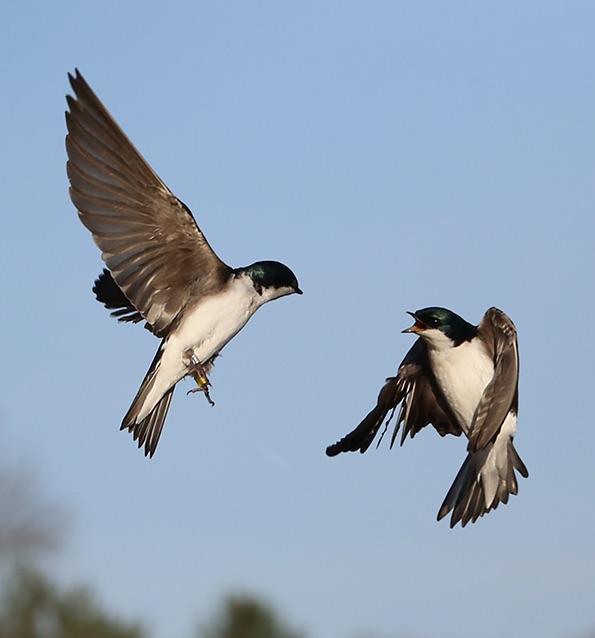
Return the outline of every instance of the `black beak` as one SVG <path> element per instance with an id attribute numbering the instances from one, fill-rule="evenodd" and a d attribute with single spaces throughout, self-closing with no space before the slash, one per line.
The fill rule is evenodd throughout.
<path id="1" fill-rule="evenodd" d="M 402 330 L 402 333 L 410 333 L 417 334 L 425 330 L 427 326 L 416 316 L 416 313 L 409 311 L 406 312 L 415 319 L 415 323 L 408 328 Z"/>
<path id="2" fill-rule="evenodd" d="M 297 286 L 294 290 L 295 293 L 301 295 L 303 294 L 303 291 L 298 287 Z"/>

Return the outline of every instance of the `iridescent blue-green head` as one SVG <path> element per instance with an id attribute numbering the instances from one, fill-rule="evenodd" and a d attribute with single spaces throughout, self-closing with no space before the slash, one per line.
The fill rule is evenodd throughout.
<path id="1" fill-rule="evenodd" d="M 303 294 L 300 288 L 296 277 L 292 270 L 282 263 L 275 261 L 259 261 L 238 270 L 247 274 L 250 278 L 256 291 L 260 296 L 264 297 L 266 301 L 290 294 Z"/>
<path id="2" fill-rule="evenodd" d="M 428 341 L 439 341 L 441 336 L 445 336 L 456 345 L 472 339 L 477 334 L 477 327 L 469 323 L 459 315 L 445 308 L 439 307 L 430 307 L 412 312 L 408 312 L 416 321 L 411 327 L 404 330 L 403 332 L 416 334 Z"/>

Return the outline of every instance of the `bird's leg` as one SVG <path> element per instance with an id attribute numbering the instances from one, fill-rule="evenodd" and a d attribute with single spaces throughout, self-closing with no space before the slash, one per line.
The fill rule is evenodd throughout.
<path id="1" fill-rule="evenodd" d="M 215 405 L 210 396 L 209 387 L 211 384 L 208 378 L 205 367 L 203 365 L 199 360 L 193 350 L 190 348 L 183 352 L 188 361 L 188 373 L 193 377 L 197 384 L 197 387 L 190 389 L 186 394 L 190 394 L 198 392 L 203 392 L 207 400 L 211 406 Z"/>

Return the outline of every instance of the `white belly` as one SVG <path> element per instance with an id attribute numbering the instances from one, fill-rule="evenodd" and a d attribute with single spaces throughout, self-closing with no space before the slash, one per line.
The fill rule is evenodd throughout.
<path id="1" fill-rule="evenodd" d="M 191 347 L 200 361 L 205 362 L 222 349 L 244 326 L 257 308 L 252 300 L 240 294 L 236 295 L 222 295 L 209 299 L 192 311 L 176 332 L 175 337 L 170 338 L 168 346 L 173 346 L 172 350 L 182 351 Z"/>
<path id="2" fill-rule="evenodd" d="M 181 377 L 186 370 L 185 361 L 182 355 L 187 349 L 192 349 L 200 362 L 205 363 L 218 352 L 241 330 L 258 307 L 255 297 L 248 291 L 241 280 L 236 280 L 226 293 L 209 298 L 188 313 L 186 318 L 172 336 L 168 340 L 166 350 L 161 362 L 161 368 L 168 367 L 172 364 L 179 369 Z"/>
<path id="3" fill-rule="evenodd" d="M 234 280 L 224 293 L 208 298 L 187 313 L 186 317 L 171 336 L 166 340 L 153 385 L 148 394 L 138 417 L 139 422 L 150 412 L 166 391 L 188 373 L 188 358 L 184 353 L 190 348 L 201 363 L 205 363 L 222 349 L 244 326 L 261 304 L 260 298 L 246 278 L 241 277 Z"/>
<path id="4" fill-rule="evenodd" d="M 434 349 L 428 347 L 428 352 L 436 380 L 445 398 L 463 429 L 467 433 L 477 406 L 485 388 L 493 377 L 494 367 L 491 359 L 480 342 L 475 341 L 465 342 L 457 347 L 453 347 Z"/>

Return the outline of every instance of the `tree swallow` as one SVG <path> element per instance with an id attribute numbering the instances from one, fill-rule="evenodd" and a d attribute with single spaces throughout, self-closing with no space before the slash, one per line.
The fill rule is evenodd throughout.
<path id="1" fill-rule="evenodd" d="M 460 520 L 462 527 L 496 508 L 499 503 L 507 503 L 510 494 L 517 494 L 518 486 L 514 469 L 527 479 L 528 473 L 513 444 L 517 421 L 519 362 L 517 335 L 514 324 L 506 314 L 497 308 L 489 308 L 478 326 L 474 326 L 452 311 L 438 307 L 430 307 L 411 313 L 416 323 L 402 332 L 420 335 L 400 365 L 396 377 L 389 377 L 380 391 L 376 406 L 352 432 L 326 450 L 328 456 L 335 456 L 341 452 L 367 450 L 387 415 L 391 413 L 379 440 L 379 444 L 398 405 L 400 407 L 391 441 L 391 448 L 402 423 L 401 446 L 408 434 L 411 438 L 426 425 L 431 423 L 441 436 L 448 434 L 458 436 L 463 432 L 468 440 L 467 455 L 437 515 L 438 521 L 452 511 L 450 523 L 452 529 Z"/>
<path id="2" fill-rule="evenodd" d="M 85 227 L 90 231 L 107 267 L 95 283 L 95 295 L 121 321 L 137 322 L 144 320 L 147 328 L 162 341 L 136 396 L 122 423 L 121 429 L 127 429 L 150 458 L 155 452 L 176 383 L 186 376 L 191 375 L 210 402 L 208 374 L 214 359 L 222 349 L 244 326 L 257 309 L 267 302 L 293 293 L 302 294 L 295 275 L 286 265 L 275 261 L 260 261 L 245 267 L 233 268 L 224 263 L 211 248 L 188 207 L 173 194 L 135 148 L 78 71 L 68 77 L 76 97 L 67 96 L 67 171 L 70 182 L 70 196 Z"/>

